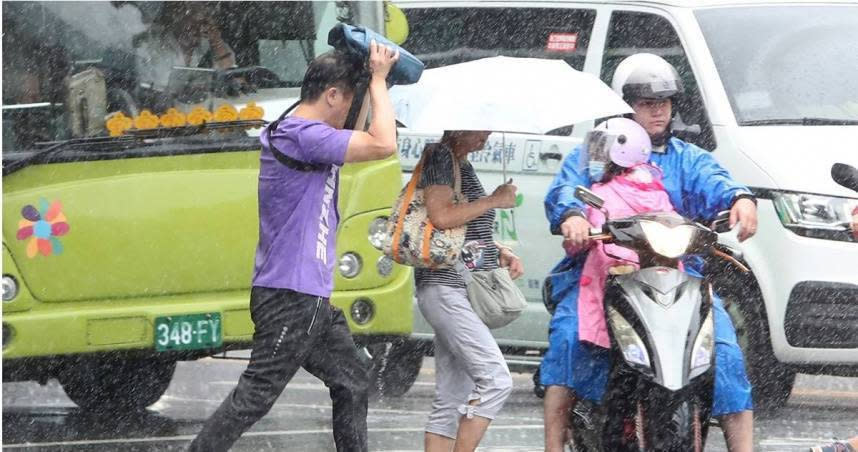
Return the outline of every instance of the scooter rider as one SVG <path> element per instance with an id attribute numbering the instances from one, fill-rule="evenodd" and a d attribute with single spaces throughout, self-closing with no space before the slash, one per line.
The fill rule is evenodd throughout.
<path id="1" fill-rule="evenodd" d="M 719 211 L 730 210 L 730 226 L 740 223 L 739 240 L 743 241 L 754 235 L 757 224 L 756 201 L 748 188 L 738 183 L 716 162 L 711 153 L 671 135 L 670 125 L 674 100 L 683 92 L 682 82 L 675 68 L 659 56 L 641 53 L 628 57 L 618 66 L 612 81 L 612 88 L 624 97 L 635 112 L 630 116 L 650 134 L 653 147 L 649 162 L 663 170 L 665 188 L 676 211 L 685 217 L 711 221 Z M 567 257 L 558 267 L 570 268 L 554 281 L 554 294 L 563 293 L 550 324 L 549 347 L 541 366 L 541 382 L 546 388 L 544 405 L 546 451 L 561 451 L 568 427 L 568 414 L 577 397 L 598 401 L 602 399 L 611 363 L 607 351 L 579 341 L 577 303 L 579 281 L 584 260 L 583 256 Z M 716 298 L 714 305 L 715 319 L 716 364 L 713 415 L 719 418 L 729 451 L 751 451 L 753 442 L 753 420 L 751 390 L 733 325 L 720 300 Z M 581 145 L 566 157 L 545 198 L 545 207 L 552 233 L 561 235 L 579 249 L 587 244 L 591 226 L 584 215 L 584 204 L 573 196 L 577 185 L 588 187 L 602 178 L 597 169 L 580 164 Z M 685 262 L 687 272 L 698 274 L 703 270 L 700 262 Z"/>

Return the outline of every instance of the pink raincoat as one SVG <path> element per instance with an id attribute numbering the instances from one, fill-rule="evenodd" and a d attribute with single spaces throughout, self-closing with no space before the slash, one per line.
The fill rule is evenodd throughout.
<path id="1" fill-rule="evenodd" d="M 579 332 L 579 339 L 606 348 L 611 347 L 608 333 L 603 302 L 605 283 L 611 267 L 632 265 L 637 268 L 638 257 L 636 253 L 626 248 L 597 241 L 590 250 L 583 268 L 578 302 Z M 654 212 L 674 212 L 667 193 L 662 185 L 661 173 L 657 168 L 644 164 L 635 167 L 603 184 L 594 184 L 590 189 L 605 201 L 604 208 L 613 219 Z M 601 227 L 605 221 L 604 213 L 596 209 L 588 208 L 587 215 L 589 222 L 595 227 Z M 567 253 L 573 254 L 579 251 L 564 243 Z M 606 251 L 612 255 L 625 259 L 620 260 L 607 256 Z"/>

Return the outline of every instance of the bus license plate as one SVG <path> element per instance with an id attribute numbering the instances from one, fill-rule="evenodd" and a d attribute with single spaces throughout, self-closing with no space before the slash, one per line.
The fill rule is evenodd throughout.
<path id="1" fill-rule="evenodd" d="M 180 315 L 165 317 L 156 317 L 155 322 L 155 347 L 157 352 L 180 350 L 186 350 L 203 349 L 220 347 L 222 343 L 222 326 L 220 313 Z"/>

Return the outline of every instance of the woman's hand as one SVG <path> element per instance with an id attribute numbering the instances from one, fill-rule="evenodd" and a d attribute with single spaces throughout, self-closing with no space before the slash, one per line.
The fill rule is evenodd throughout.
<path id="1" fill-rule="evenodd" d="M 513 253 L 509 248 L 499 248 L 500 253 L 499 260 L 500 267 L 508 268 L 511 278 L 516 279 L 523 275 L 524 272 L 523 265 L 520 258 Z"/>
<path id="2" fill-rule="evenodd" d="M 498 186 L 490 196 L 493 200 L 496 208 L 514 208 L 516 201 L 516 194 L 517 186 L 508 183 Z"/>

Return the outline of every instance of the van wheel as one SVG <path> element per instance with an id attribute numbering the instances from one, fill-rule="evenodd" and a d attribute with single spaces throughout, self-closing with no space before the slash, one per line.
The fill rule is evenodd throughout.
<path id="1" fill-rule="evenodd" d="M 115 413 L 141 411 L 159 400 L 166 391 L 176 369 L 176 362 L 153 359 L 86 359 L 67 366 L 58 378 L 66 394 L 81 408 L 99 413 Z"/>
<path id="2" fill-rule="evenodd" d="M 378 397 L 400 397 L 407 393 L 416 381 L 422 366 L 424 351 L 420 344 L 407 340 L 396 340 L 398 341 L 373 344 L 368 347 L 372 357 L 370 376 L 371 385 L 370 390 L 370 395 Z"/>
<path id="3" fill-rule="evenodd" d="M 788 366 L 779 362 L 775 357 L 770 344 L 769 331 L 767 324 L 761 317 L 762 313 L 747 309 L 735 302 L 729 302 L 725 299 L 725 307 L 735 326 L 738 342 L 742 350 L 745 359 L 746 369 L 751 384 L 755 411 L 777 411 L 785 405 L 792 391 L 797 373 Z"/>

